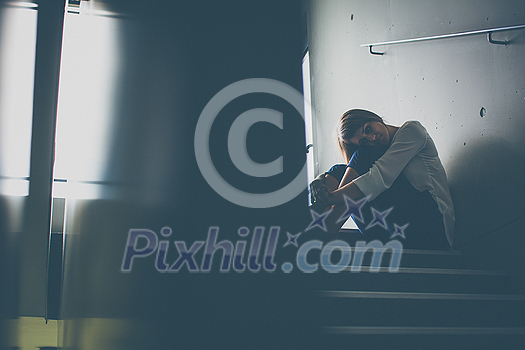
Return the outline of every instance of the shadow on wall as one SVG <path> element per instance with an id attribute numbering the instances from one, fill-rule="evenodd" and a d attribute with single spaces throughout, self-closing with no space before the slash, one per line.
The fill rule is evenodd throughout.
<path id="1" fill-rule="evenodd" d="M 524 45 L 525 43 L 525 30 L 521 29 L 517 31 L 512 31 L 508 32 L 506 39 L 502 39 L 507 41 L 507 45 L 511 44 L 514 45 Z M 495 38 L 495 36 L 492 37 Z"/>
<path id="2" fill-rule="evenodd" d="M 16 259 L 17 245 L 16 246 L 17 234 L 9 232 L 9 212 L 7 202 L 3 196 L 0 196 L 0 349 L 7 349 L 9 345 L 13 343 L 14 339 L 11 333 L 10 327 L 12 320 L 16 319 L 18 315 L 18 279 Z"/>
<path id="3" fill-rule="evenodd" d="M 454 249 L 461 248 L 485 237 L 493 236 L 499 240 L 505 240 L 508 226 L 525 217 L 525 203 L 523 199 L 525 195 L 525 184 L 522 179 L 525 169 L 525 155 L 518 150 L 523 149 L 523 145 L 514 145 L 502 138 L 491 137 L 487 140 L 478 142 L 471 146 L 468 142 L 457 154 L 455 161 L 447 171 L 451 192 L 455 207 L 456 219 L 454 238 Z"/>
<path id="4" fill-rule="evenodd" d="M 7 276 L 6 265 L 4 260 L 6 255 L 5 254 L 6 229 L 5 226 L 5 211 L 3 203 L 3 198 L 0 197 L 0 265 L 0 295 L 4 296 L 7 290 L 7 286 L 9 282 Z M 5 340 L 7 332 L 6 327 L 6 321 L 9 317 L 7 298 L 3 297 L 0 300 L 0 349 L 4 349 L 6 346 L 6 342 Z"/>

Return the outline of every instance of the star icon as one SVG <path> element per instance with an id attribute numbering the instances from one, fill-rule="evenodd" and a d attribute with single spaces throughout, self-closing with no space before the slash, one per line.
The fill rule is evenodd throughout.
<path id="1" fill-rule="evenodd" d="M 328 231 L 325 222 L 326 217 L 331 213 L 332 209 L 320 215 L 316 213 L 313 209 L 310 210 L 313 220 L 310 224 L 305 230 L 306 231 L 313 228 L 317 226 L 319 227 L 326 232 Z"/>
<path id="2" fill-rule="evenodd" d="M 358 220 L 362 222 L 364 221 L 361 210 L 364 205 L 365 205 L 367 201 L 366 197 L 356 202 L 352 199 L 345 195 L 343 195 L 347 209 L 343 215 L 341 216 L 337 222 L 346 221 L 349 217 L 353 215 L 353 218 Z"/>
<path id="3" fill-rule="evenodd" d="M 374 208 L 371 208 L 374 217 L 372 221 L 366 228 L 367 229 L 368 229 L 376 225 L 379 225 L 388 231 L 388 226 L 386 220 L 387 215 L 393 210 L 393 207 L 381 212 L 380 212 Z"/>
<path id="4" fill-rule="evenodd" d="M 291 233 L 287 232 L 288 239 L 286 243 L 285 243 L 283 247 L 285 247 L 291 244 L 291 245 L 295 245 L 293 246 L 298 247 L 297 239 L 301 234 L 301 232 L 295 235 L 289 234 Z"/>
<path id="5" fill-rule="evenodd" d="M 406 238 L 404 231 L 408 226 L 409 225 L 408 223 L 401 227 L 394 223 L 395 231 L 391 236 L 390 239 L 395 238 L 393 237 L 399 236 L 403 238 L 403 239 L 407 239 Z"/>

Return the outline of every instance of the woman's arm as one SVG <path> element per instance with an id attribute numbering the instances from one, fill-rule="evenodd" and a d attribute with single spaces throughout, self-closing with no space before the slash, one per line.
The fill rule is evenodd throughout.
<path id="1" fill-rule="evenodd" d="M 329 209 L 331 206 L 330 201 L 328 198 L 328 193 L 331 193 L 339 187 L 339 180 L 327 173 L 322 173 L 315 178 L 309 185 L 309 189 L 310 201 L 315 210 L 320 212 Z"/>
<path id="2" fill-rule="evenodd" d="M 330 172 L 321 174 L 314 179 L 310 184 L 310 197 L 311 203 L 322 202 L 327 199 L 326 194 L 334 191 L 350 182 L 356 178 L 360 176 L 357 171 L 349 167 L 345 167 L 344 172 L 339 176 L 335 177 L 330 174 L 334 174 Z M 327 204 L 327 207 L 322 209 L 327 209 L 332 206 Z M 340 168 L 344 167 L 344 165 L 340 165 Z M 341 173 L 339 170 L 337 172 Z"/>
<path id="3" fill-rule="evenodd" d="M 331 207 L 331 212 L 324 223 L 327 225 L 328 232 L 334 234 L 338 233 L 341 228 L 344 224 L 346 220 L 338 221 L 347 209 L 344 200 L 343 193 L 356 202 L 364 196 L 352 182 L 356 178 L 360 175 L 352 168 L 348 167 L 337 189 L 334 190 L 330 195 L 330 201 L 335 204 Z"/>
<path id="4" fill-rule="evenodd" d="M 347 167 L 342 179 L 337 188 L 340 188 L 349 183 L 358 177 L 359 177 L 359 173 L 358 175 L 357 171 L 350 167 Z"/>
<path id="5" fill-rule="evenodd" d="M 366 196 L 371 200 L 384 191 L 388 189 L 411 159 L 425 147 L 427 134 L 423 126 L 418 122 L 409 122 L 397 131 L 396 139 L 382 157 L 376 161 L 368 172 L 357 178 L 352 178 L 352 174 L 345 174 L 339 188 L 331 193 L 327 194 L 328 199 L 333 205 L 331 214 L 327 218 L 331 232 L 335 232 L 340 229 L 343 223 L 337 223 L 338 218 L 346 211 L 345 196 L 355 201 L 358 201 Z M 350 182 L 345 183 L 343 182 L 350 180 Z"/>
<path id="6" fill-rule="evenodd" d="M 390 187 L 413 157 L 423 150 L 427 142 L 428 134 L 423 126 L 417 121 L 406 122 L 397 132 L 391 144 L 383 156 L 380 157 L 372 166 L 369 171 L 353 181 L 363 194 L 371 200 L 375 199 L 379 195 Z M 334 198 L 337 202 L 341 198 Z"/>

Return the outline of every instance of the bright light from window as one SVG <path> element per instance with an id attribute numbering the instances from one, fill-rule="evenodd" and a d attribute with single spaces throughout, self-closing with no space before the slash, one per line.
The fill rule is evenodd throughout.
<path id="1" fill-rule="evenodd" d="M 310 145 L 313 147 L 313 134 L 312 123 L 313 125 L 311 106 L 310 72 L 309 52 L 307 51 L 303 59 L 302 69 L 303 77 L 303 83 L 304 109 L 305 128 L 306 138 L 306 148 Z M 310 148 L 309 147 L 307 154 L 307 175 L 309 183 L 314 180 L 315 176 L 314 161 L 314 148 Z"/>
<path id="2" fill-rule="evenodd" d="M 54 182 L 53 197 L 92 199 L 100 198 L 100 185 L 86 183 L 86 181 L 92 182 L 101 181 L 107 161 L 108 149 L 114 111 L 115 93 L 115 85 L 118 72 L 118 19 L 106 16 L 102 10 L 80 8 L 80 14 L 67 12 L 65 20 L 62 55 L 57 125 L 56 148 L 56 157 L 54 175 L 55 179 L 64 179 L 68 182 Z"/>
<path id="3" fill-rule="evenodd" d="M 313 121 L 312 110 L 310 104 L 311 99 L 310 78 L 310 69 L 309 52 L 307 52 L 303 60 L 303 91 L 305 103 L 305 119 L 306 145 L 313 144 L 313 135 L 314 132 L 313 127 Z M 307 157 L 308 183 L 310 183 L 315 177 L 315 167 L 316 149 L 314 144 L 309 150 Z M 358 228 L 354 221 L 350 217 L 341 228 L 348 229 L 358 229 Z"/>
<path id="4" fill-rule="evenodd" d="M 27 196 L 29 191 L 30 147 L 31 139 L 33 95 L 36 42 L 37 13 L 35 4 L 19 2 L 11 4 L 7 3 L 2 12 L 0 35 L 0 195 Z"/>

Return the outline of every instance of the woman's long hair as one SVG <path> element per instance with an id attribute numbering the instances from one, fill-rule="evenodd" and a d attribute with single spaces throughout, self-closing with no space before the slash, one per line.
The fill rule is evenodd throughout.
<path id="1" fill-rule="evenodd" d="M 338 144 L 341 151 L 346 160 L 347 164 L 349 162 L 353 154 L 357 150 L 357 145 L 351 144 L 350 139 L 354 136 L 355 132 L 368 122 L 373 121 L 384 123 L 382 118 L 376 114 L 370 111 L 361 109 L 351 109 L 344 113 L 341 117 L 337 126 L 337 134 Z"/>

